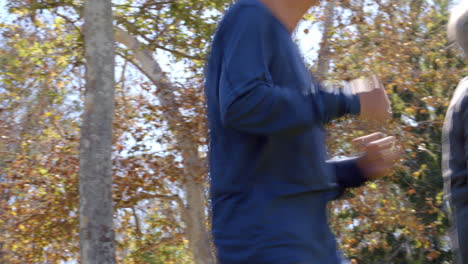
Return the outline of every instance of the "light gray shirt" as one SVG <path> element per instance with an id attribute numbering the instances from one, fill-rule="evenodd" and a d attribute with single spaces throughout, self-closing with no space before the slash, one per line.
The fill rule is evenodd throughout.
<path id="1" fill-rule="evenodd" d="M 444 181 L 444 187 L 447 200 L 451 203 L 452 209 L 460 208 L 468 205 L 468 172 L 467 168 L 468 152 L 468 77 L 465 77 L 459 84 L 452 98 L 444 123 L 442 141 L 442 166 Z"/>

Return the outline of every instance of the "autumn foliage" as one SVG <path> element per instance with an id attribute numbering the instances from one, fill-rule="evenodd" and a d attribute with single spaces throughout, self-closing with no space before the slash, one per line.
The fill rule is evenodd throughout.
<path id="1" fill-rule="evenodd" d="M 341 120 L 328 126 L 328 145 L 331 156 L 354 155 L 356 151 L 351 144 L 353 138 L 379 130 L 396 137 L 405 153 L 395 172 L 387 178 L 353 191 L 330 206 L 330 220 L 341 248 L 354 263 L 451 263 L 452 257 L 448 234 L 449 223 L 443 204 L 440 164 L 441 128 L 450 97 L 457 83 L 466 73 L 465 63 L 456 50 L 447 49 L 445 30 L 451 1 L 445 0 L 350 0 L 340 2 L 336 8 L 332 30 L 327 37 L 330 47 L 330 68 L 326 78 L 336 80 L 347 80 L 375 72 L 381 77 L 392 102 L 394 118 L 386 127 L 377 127 L 354 120 Z M 196 190 L 203 199 L 202 210 L 206 230 L 209 230 L 208 176 L 205 165 L 207 148 L 203 88 L 203 68 L 209 44 L 219 18 L 232 1 L 224 0 L 188 1 L 130 1 L 114 1 L 115 24 L 140 40 L 141 48 L 150 52 L 153 59 L 158 62 L 167 77 L 159 84 L 147 76 L 133 49 L 117 42 L 116 101 L 114 124 L 114 189 L 117 256 L 119 263 L 195 263 L 190 202 L 190 192 Z M 60 263 L 64 260 L 77 260 L 79 255 L 78 218 L 78 156 L 80 117 L 83 111 L 84 71 L 81 0 L 17 0 L 7 2 L 5 16 L 0 22 L 0 263 Z M 311 10 L 307 23 L 321 27 L 324 17 L 323 8 Z M 321 40 L 316 30 L 311 27 L 300 34 L 317 34 L 317 44 Z M 173 105 L 165 106 L 161 98 L 169 98 L 173 98 Z M 174 90 L 167 90 L 162 83 L 169 84 Z M 304 54 L 312 62 L 314 54 Z M 211 244 L 201 245 L 210 250 Z M 196 157 L 197 164 L 190 163 Z"/>

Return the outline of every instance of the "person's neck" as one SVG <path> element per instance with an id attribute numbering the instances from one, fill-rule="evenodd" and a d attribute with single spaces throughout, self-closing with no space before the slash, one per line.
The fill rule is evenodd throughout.
<path id="1" fill-rule="evenodd" d="M 275 16 L 287 27 L 290 32 L 293 32 L 304 15 L 309 9 L 311 7 L 321 1 L 319 0 L 260 0 L 266 7 L 270 9 Z"/>

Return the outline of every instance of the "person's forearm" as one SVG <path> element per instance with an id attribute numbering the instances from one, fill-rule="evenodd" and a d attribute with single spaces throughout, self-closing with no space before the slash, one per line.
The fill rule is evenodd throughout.
<path id="1" fill-rule="evenodd" d="M 235 91 L 244 91 L 244 94 L 231 94 L 221 106 L 222 121 L 226 125 L 250 133 L 267 134 L 284 133 L 288 134 L 301 132 L 315 125 L 322 123 L 323 115 L 320 109 L 315 106 L 315 97 L 304 95 L 295 90 L 291 89 L 277 87 L 266 82 L 256 81 L 250 88 L 246 87 L 239 89 L 232 89 Z"/>
<path id="2" fill-rule="evenodd" d="M 348 114 L 352 114 L 357 115 L 360 113 L 360 103 L 359 96 L 351 94 L 346 94 L 340 91 L 332 92 L 320 91 L 319 94 L 319 99 L 326 108 L 324 119 L 324 123 L 327 123 L 333 120 L 344 116 Z"/>
<path id="3" fill-rule="evenodd" d="M 345 159 L 332 161 L 328 161 L 334 168 L 337 180 L 338 185 L 342 188 L 354 188 L 362 186 L 367 180 L 365 176 L 357 164 L 357 160 L 360 158 L 349 158 Z"/>

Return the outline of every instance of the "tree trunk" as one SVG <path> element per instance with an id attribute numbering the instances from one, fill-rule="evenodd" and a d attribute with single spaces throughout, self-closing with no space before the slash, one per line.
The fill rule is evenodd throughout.
<path id="1" fill-rule="evenodd" d="M 121 28 L 117 28 L 116 40 L 129 48 L 134 54 L 136 61 L 131 61 L 135 66 L 140 69 L 142 73 L 146 75 L 159 90 L 157 95 L 162 107 L 169 110 L 163 112 L 164 117 L 168 123 L 169 129 L 175 133 L 177 149 L 182 153 L 184 169 L 184 189 L 186 196 L 186 204 L 182 211 L 185 224 L 185 233 L 189 242 L 189 248 L 193 256 L 195 264 L 210 264 L 215 263 L 215 258 L 211 248 L 211 241 L 206 223 L 207 219 L 205 211 L 206 200 L 204 193 L 204 184 L 195 180 L 199 176 L 203 173 L 204 164 L 200 156 L 196 145 L 191 141 L 192 135 L 183 128 L 184 120 L 178 108 L 174 94 L 176 90 L 170 82 L 158 63 L 153 57 L 151 52 L 143 48 L 137 38 L 131 35 Z"/>
<path id="2" fill-rule="evenodd" d="M 0 264 L 5 263 L 7 263 L 8 256 L 6 252 L 4 247 L 6 242 L 5 239 L 6 235 L 6 231 L 4 227 L 5 223 L 1 223 L 3 224 L 0 224 Z M 7 205 L 9 199 L 8 192 L 6 189 L 1 189 L 0 192 L 0 219 L 5 219 L 5 209 Z M 1 158 L 0 156 L 0 184 L 5 183 L 6 181 L 6 176 L 4 173 L 4 167 L 6 167 L 4 163 L 5 161 L 2 156 Z M 0 143 L 0 153 L 4 152 L 1 142 Z"/>
<path id="3" fill-rule="evenodd" d="M 204 187 L 202 184 L 195 181 L 192 173 L 201 170 L 196 166 L 190 165 L 190 160 L 186 159 L 184 161 L 184 167 L 186 167 L 186 174 L 185 191 L 187 198 L 187 203 L 184 214 L 185 216 L 186 230 L 185 232 L 188 238 L 190 251 L 191 251 L 196 264 L 214 264 L 215 262 L 212 250 L 210 236 L 208 232 L 206 224 L 207 222 L 207 218 L 205 213 L 206 207 L 206 202 L 204 192 Z M 202 162 L 198 160 L 197 162 Z"/>
<path id="4" fill-rule="evenodd" d="M 7 173 L 5 169 L 8 165 L 8 161 L 13 158 L 11 156 L 18 152 L 10 151 L 17 148 L 15 143 L 13 148 L 8 145 L 13 144 L 7 141 L 12 139 L 10 139 L 11 133 L 7 128 L 7 124 L 3 127 L 0 126 L 0 184 L 7 183 L 8 179 L 7 177 Z M 4 248 L 7 243 L 6 239 L 7 235 L 7 230 L 5 227 L 7 223 L 6 210 L 9 198 L 9 193 L 7 188 L 0 188 L 0 219 L 4 219 L 4 222 L 0 224 L 0 264 L 8 263 L 9 256 Z M 4 120 L 10 120 L 13 118 L 9 116 L 6 119 L 2 114 L 0 117 Z M 2 142 L 3 137 L 5 137 L 4 142 Z"/>
<path id="5" fill-rule="evenodd" d="M 323 32 L 322 41 L 320 45 L 320 48 L 318 56 L 317 70 L 316 75 L 320 80 L 324 80 L 329 70 L 330 60 L 330 48 L 329 46 L 330 32 L 333 26 L 335 6 L 336 6 L 336 0 L 331 0 L 327 2 L 325 12 L 325 19 L 323 28 Z"/>
<path id="6" fill-rule="evenodd" d="M 84 4 L 84 31 L 86 66 L 86 98 L 81 130 L 79 180 L 80 178 L 80 228 L 81 264 L 105 264 L 116 263 L 115 254 L 115 238 L 113 226 L 112 173 L 112 124 L 114 112 L 115 91 L 114 78 L 114 33 L 112 21 L 112 11 L 111 0 L 86 0 Z"/>

